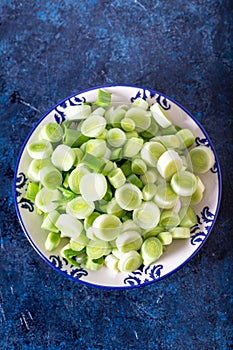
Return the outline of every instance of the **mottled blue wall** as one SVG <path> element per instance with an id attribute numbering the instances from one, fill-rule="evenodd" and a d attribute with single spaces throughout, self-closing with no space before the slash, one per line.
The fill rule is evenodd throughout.
<path id="1" fill-rule="evenodd" d="M 74 1 L 68 0 L 32 1 L 2 0 L 0 6 L 1 24 L 0 28 L 1 44 L 0 145 L 1 149 L 0 212 L 1 219 L 0 234 L 0 349 L 57 349 L 114 350 L 123 349 L 227 350 L 233 348 L 232 327 L 232 241 L 232 155 L 233 151 L 232 126 L 232 10 L 229 0 L 154 1 L 150 0 L 100 0 Z M 67 279 L 46 265 L 32 248 L 23 233 L 16 216 L 12 192 L 14 169 L 19 151 L 26 136 L 42 115 L 51 107 L 67 96 L 91 86 L 116 83 L 147 86 L 164 93 L 181 103 L 202 123 L 214 144 L 220 160 L 223 178 L 223 193 L 221 209 L 214 230 L 200 252 L 184 267 L 175 274 L 160 282 L 141 289 L 122 291 L 99 290 L 85 286 Z"/>

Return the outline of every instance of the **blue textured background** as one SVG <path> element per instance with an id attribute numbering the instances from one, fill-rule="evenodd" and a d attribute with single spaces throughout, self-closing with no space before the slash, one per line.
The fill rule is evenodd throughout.
<path id="1" fill-rule="evenodd" d="M 0 145 L 1 149 L 0 204 L 1 227 L 0 232 L 0 349 L 50 349 L 113 350 L 124 349 L 227 350 L 233 348 L 232 325 L 232 265 L 233 261 L 232 226 L 233 171 L 232 162 L 233 145 L 232 134 L 232 21 L 233 15 L 229 0 L 169 0 L 114 0 L 110 1 L 98 0 L 75 1 L 67 0 L 50 0 L 32 1 L 2 0 L 0 5 L 1 17 L 1 84 Z M 47 265 L 32 248 L 23 233 L 16 216 L 12 192 L 14 170 L 17 157 L 23 142 L 30 130 L 47 110 L 65 97 L 92 86 L 117 83 L 146 86 L 164 93 L 180 102 L 202 123 L 214 144 L 220 160 L 223 178 L 223 194 L 221 208 L 214 230 L 200 252 L 187 264 L 175 274 L 160 282 L 141 289 L 122 291 L 107 291 L 85 286 L 65 278 Z"/>

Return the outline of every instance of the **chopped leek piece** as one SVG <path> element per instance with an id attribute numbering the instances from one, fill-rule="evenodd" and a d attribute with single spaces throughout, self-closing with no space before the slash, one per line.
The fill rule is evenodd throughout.
<path id="1" fill-rule="evenodd" d="M 196 176 L 192 173 L 187 171 L 181 171 L 175 174 L 174 174 L 171 180 L 171 186 L 174 192 L 181 196 L 190 196 L 196 191 L 197 187 L 197 180 Z"/>
<path id="2" fill-rule="evenodd" d="M 159 157 L 157 164 L 157 168 L 161 176 L 167 180 L 171 179 L 172 176 L 178 171 L 182 169 L 183 164 L 182 160 L 177 152 L 171 149 L 170 149 L 166 151 Z"/>
<path id="3" fill-rule="evenodd" d="M 136 175 L 134 174 L 130 174 L 127 178 L 127 182 L 128 182 L 136 186 L 140 189 L 144 188 L 143 187 L 143 183 L 140 178 Z"/>
<path id="4" fill-rule="evenodd" d="M 51 122 L 45 125 L 44 125 L 40 132 L 40 134 L 41 138 L 49 141 L 53 143 L 54 142 L 58 142 L 62 140 L 63 134 L 63 130 L 61 126 L 55 122 Z"/>
<path id="5" fill-rule="evenodd" d="M 157 102 L 150 107 L 150 111 L 152 112 L 152 115 L 157 123 L 163 128 L 166 128 L 173 124 L 165 112 L 162 108 Z"/>
<path id="6" fill-rule="evenodd" d="M 32 143 L 28 144 L 27 149 L 29 156 L 34 159 L 42 159 L 49 158 L 51 155 L 53 151 L 53 148 L 50 142 L 46 140 L 39 140 Z"/>
<path id="7" fill-rule="evenodd" d="M 96 237 L 104 241 L 111 241 L 117 237 L 120 231 L 121 226 L 122 224 L 120 220 L 117 216 L 110 214 L 102 214 L 95 219 L 92 225 L 92 228 L 93 226 Z"/>
<path id="8" fill-rule="evenodd" d="M 90 172 L 87 167 L 83 164 L 81 163 L 71 172 L 68 178 L 68 184 L 70 188 L 74 193 L 79 194 L 80 194 L 80 182 L 82 177 Z"/>
<path id="9" fill-rule="evenodd" d="M 129 132 L 127 131 L 132 131 L 134 130 L 136 125 L 135 124 L 134 120 L 130 118 L 126 118 L 126 117 L 122 119 L 121 122 L 121 126 L 124 131 Z"/>
<path id="10" fill-rule="evenodd" d="M 101 107 L 105 108 L 109 106 L 111 101 L 111 96 L 112 94 L 108 92 L 103 90 L 104 89 L 99 89 L 98 92 L 97 100 L 94 104 Z"/>
<path id="11" fill-rule="evenodd" d="M 193 208 L 189 206 L 185 206 L 184 208 L 183 206 L 179 212 L 179 215 L 181 220 L 180 222 L 180 226 L 185 227 L 189 227 L 189 228 L 197 224 L 197 217 Z"/>
<path id="12" fill-rule="evenodd" d="M 155 195 L 157 191 L 157 186 L 153 183 L 149 183 L 143 186 L 145 187 L 143 187 L 142 192 L 143 200 L 148 201 L 152 200 L 152 199 Z"/>
<path id="13" fill-rule="evenodd" d="M 118 265 L 119 270 L 122 272 L 130 272 L 134 271 L 140 267 L 142 263 L 142 259 L 140 255 L 137 251 L 133 250 L 122 255 L 119 260 Z"/>
<path id="14" fill-rule="evenodd" d="M 143 236 L 144 239 L 146 239 L 150 237 L 153 237 L 158 236 L 159 233 L 164 231 L 164 228 L 160 226 L 157 226 L 151 230 L 147 231 L 149 230 L 144 231 Z"/>
<path id="15" fill-rule="evenodd" d="M 51 165 L 49 166 L 43 167 L 40 172 L 40 180 L 43 186 L 44 186 L 50 189 L 55 189 L 62 185 L 63 180 L 62 173 L 55 167 Z"/>
<path id="16" fill-rule="evenodd" d="M 75 151 L 70 147 L 66 145 L 62 144 L 59 144 L 55 149 L 52 154 L 51 160 L 55 167 L 57 167 L 59 170 L 66 171 L 70 170 L 73 165 L 75 161 L 76 157 Z"/>
<path id="17" fill-rule="evenodd" d="M 85 262 L 84 264 L 85 268 L 92 271 L 96 271 L 101 269 L 103 265 L 104 261 L 104 259 L 102 257 L 98 259 L 92 259 L 88 257 Z"/>
<path id="18" fill-rule="evenodd" d="M 191 203 L 192 205 L 196 205 L 196 204 L 200 203 L 203 198 L 203 195 L 205 190 L 205 186 L 199 177 L 197 175 L 197 186 L 196 191 L 192 194 L 191 199 Z"/>
<path id="19" fill-rule="evenodd" d="M 28 185 L 26 193 L 25 198 L 31 200 L 29 201 L 35 202 L 35 198 L 40 189 L 39 185 L 36 183 L 29 182 Z"/>
<path id="20" fill-rule="evenodd" d="M 106 123 L 106 121 L 104 117 L 95 115 L 97 116 L 90 116 L 84 120 L 81 126 L 81 130 L 82 134 L 88 137 L 96 137 L 102 134 L 105 129 Z"/>
<path id="21" fill-rule="evenodd" d="M 147 266 L 159 259 L 160 256 L 162 255 L 163 251 L 162 243 L 160 241 L 157 237 L 148 237 L 143 243 L 141 247 L 141 255 L 143 260 L 143 264 L 146 266 Z"/>
<path id="22" fill-rule="evenodd" d="M 135 124 L 135 130 L 139 132 L 141 132 L 149 128 L 149 127 L 151 123 L 151 114 L 147 114 L 149 113 L 144 109 L 139 107 L 131 107 L 125 114 L 125 118 L 129 118 L 133 120 Z"/>
<path id="23" fill-rule="evenodd" d="M 157 136 L 151 139 L 151 141 L 159 142 L 163 145 L 168 149 L 177 149 L 179 148 L 181 144 L 179 138 L 175 135 L 164 135 L 160 136 Z"/>
<path id="24" fill-rule="evenodd" d="M 106 179 L 103 174 L 91 173 L 89 173 L 82 176 L 80 182 L 80 192 L 84 199 L 89 202 L 90 201 L 94 201 L 102 199 L 105 195 L 107 190 L 107 183 Z"/>
<path id="25" fill-rule="evenodd" d="M 141 204 L 142 198 L 142 194 L 139 188 L 132 184 L 128 183 L 116 189 L 115 193 L 115 197 L 117 202 L 121 208 L 126 210 L 130 210 L 130 211 L 135 209 Z"/>
<path id="26" fill-rule="evenodd" d="M 41 227 L 43 229 L 49 231 L 55 232 L 59 232 L 59 230 L 56 226 L 56 222 L 60 214 L 58 211 L 54 210 L 44 215 L 43 221 Z"/>
<path id="27" fill-rule="evenodd" d="M 176 134 L 180 141 L 180 147 L 184 148 L 188 148 L 194 144 L 195 140 L 195 138 L 191 130 L 186 128 L 179 130 Z"/>
<path id="28" fill-rule="evenodd" d="M 111 251 L 109 248 L 109 243 L 105 241 L 101 240 L 95 240 L 97 241 L 90 240 L 87 246 L 86 250 L 87 256 L 91 259 L 98 259 L 103 256 L 108 255 Z"/>
<path id="29" fill-rule="evenodd" d="M 172 243 L 172 235 L 171 233 L 167 231 L 162 231 L 164 232 L 160 232 L 157 236 L 158 240 L 159 239 L 163 246 L 164 245 L 168 245 Z"/>
<path id="30" fill-rule="evenodd" d="M 210 148 L 206 146 L 198 146 L 190 150 L 189 154 L 191 159 L 193 170 L 196 173 L 201 174 L 205 173 L 213 167 L 215 160 L 214 154 Z"/>
<path id="31" fill-rule="evenodd" d="M 156 227 L 159 222 L 160 216 L 160 210 L 158 206 L 153 202 L 151 201 L 146 201 L 148 202 L 143 202 L 138 208 L 134 209 L 133 214 L 133 219 L 136 223 L 139 226 L 144 229 L 151 229 L 155 227 Z"/>
<path id="32" fill-rule="evenodd" d="M 190 238 L 190 228 L 186 227 L 176 227 L 170 230 L 170 231 L 172 235 L 172 238 L 175 239 L 185 239 Z"/>
<path id="33" fill-rule="evenodd" d="M 135 158 L 132 162 L 131 169 L 132 167 L 132 172 L 136 174 L 137 175 L 141 175 L 145 174 L 145 173 L 147 170 L 147 166 L 144 160 L 140 158 Z"/>
<path id="34" fill-rule="evenodd" d="M 47 158 L 45 159 L 33 159 L 30 163 L 28 169 L 28 176 L 31 181 L 38 182 L 40 181 L 40 172 L 43 167 L 47 166 L 52 165 L 51 160 Z"/>
<path id="35" fill-rule="evenodd" d="M 106 165 L 106 161 L 91 154 L 87 153 L 86 153 L 82 159 L 82 163 L 88 166 L 90 169 L 95 171 L 96 172 L 101 172 L 105 166 Z"/>
<path id="36" fill-rule="evenodd" d="M 161 208 L 164 209 L 170 209 L 174 207 L 178 199 L 178 196 L 173 190 L 169 183 L 167 183 L 163 185 L 157 187 L 157 191 L 154 198 L 155 203 Z"/>
<path id="37" fill-rule="evenodd" d="M 125 175 L 121 169 L 122 168 L 114 168 L 107 176 L 109 181 L 113 187 L 117 189 L 118 188 L 122 186 L 126 181 Z"/>
<path id="38" fill-rule="evenodd" d="M 141 175 L 140 178 L 144 184 L 148 184 L 152 183 L 151 184 L 156 182 L 158 177 L 157 171 L 154 169 L 150 169 L 145 172 L 145 174 Z"/>
<path id="39" fill-rule="evenodd" d="M 126 158 L 131 158 L 137 155 L 140 151 L 143 145 L 143 138 L 133 137 L 128 140 L 127 141 L 124 146 L 123 151 L 123 156 Z"/>
<path id="40" fill-rule="evenodd" d="M 164 210 L 161 214 L 160 219 L 160 223 L 159 221 L 160 226 L 161 226 L 168 230 L 175 227 L 179 225 L 180 221 L 180 218 L 177 212 L 175 212 L 172 210 Z"/>
<path id="41" fill-rule="evenodd" d="M 59 245 L 61 240 L 60 233 L 56 232 L 50 232 L 47 237 L 45 243 L 45 249 L 48 251 L 52 251 L 56 249 Z"/>
<path id="42" fill-rule="evenodd" d="M 155 167 L 157 164 L 159 158 L 166 150 L 166 148 L 159 142 L 152 141 L 150 142 L 146 142 L 143 146 L 141 152 L 141 156 L 144 161 L 150 166 Z"/>
<path id="43" fill-rule="evenodd" d="M 116 242 L 116 246 L 119 251 L 123 253 L 125 253 L 134 250 L 139 250 L 142 244 L 142 238 L 140 234 L 136 231 L 124 231 L 126 232 L 122 233 L 117 237 Z"/>
<path id="44" fill-rule="evenodd" d="M 94 211 L 95 207 L 94 203 L 89 201 L 90 202 L 85 201 L 82 196 L 77 196 L 77 197 L 68 202 L 66 208 L 66 212 L 72 216 L 79 219 L 85 219 L 85 217 L 88 217 Z"/>
<path id="45" fill-rule="evenodd" d="M 115 147 L 120 147 L 124 144 L 126 140 L 126 137 L 125 132 L 118 128 L 113 128 L 109 130 L 108 129 L 106 137 L 107 141 L 108 142 L 110 146 Z"/>
<path id="46" fill-rule="evenodd" d="M 79 120 L 87 118 L 91 113 L 91 106 L 90 106 L 86 104 L 81 104 L 83 105 L 68 106 L 65 110 L 65 116 L 68 121 Z"/>
<path id="47" fill-rule="evenodd" d="M 90 138 L 82 134 L 81 131 L 75 129 L 69 128 L 66 127 L 65 130 L 63 143 L 66 145 L 74 148 L 75 147 L 79 147 L 90 139 Z"/>
<path id="48" fill-rule="evenodd" d="M 61 232 L 61 237 L 69 237 L 75 240 L 76 239 L 77 239 L 83 230 L 83 225 L 81 221 L 68 214 L 61 214 L 57 220 L 56 222 L 56 226 Z"/>
<path id="49" fill-rule="evenodd" d="M 119 272 L 118 265 L 119 259 L 112 254 L 110 254 L 105 257 L 105 264 L 111 271 L 115 273 Z"/>
<path id="50" fill-rule="evenodd" d="M 35 198 L 35 204 L 38 209 L 45 213 L 55 210 L 58 207 L 59 203 L 58 203 L 62 196 L 60 192 L 56 189 L 52 190 L 45 187 L 38 192 Z"/>
<path id="51" fill-rule="evenodd" d="M 88 140 L 85 144 L 85 152 L 89 154 L 91 154 L 96 157 L 98 157 L 100 158 L 105 156 L 107 149 L 106 141 L 102 139 L 90 139 L 92 140 Z"/>

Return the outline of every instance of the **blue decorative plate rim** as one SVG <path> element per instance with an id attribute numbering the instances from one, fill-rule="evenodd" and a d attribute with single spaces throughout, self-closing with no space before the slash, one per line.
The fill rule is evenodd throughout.
<path id="1" fill-rule="evenodd" d="M 35 250 L 43 259 L 47 264 L 60 273 L 72 280 L 88 286 L 103 289 L 113 290 L 117 289 L 121 290 L 138 288 L 143 286 L 147 286 L 156 282 L 158 282 L 168 277 L 178 271 L 192 259 L 199 251 L 203 246 L 212 231 L 213 228 L 217 219 L 221 203 L 222 191 L 222 178 L 219 160 L 213 144 L 210 138 L 204 128 L 196 118 L 182 105 L 175 100 L 169 97 L 165 94 L 152 89 L 134 85 L 120 84 L 112 84 L 108 85 L 100 85 L 82 90 L 63 99 L 47 111 L 39 120 L 28 134 L 20 150 L 16 163 L 13 183 L 14 201 L 17 215 L 22 228 L 27 238 Z M 158 95 L 176 105 L 188 115 L 200 129 L 205 136 L 208 143 L 214 153 L 216 163 L 215 165 L 218 178 L 218 197 L 214 214 L 211 213 L 214 217 L 203 239 L 195 251 L 181 264 L 177 267 L 163 275 L 160 273 L 163 268 L 161 264 L 155 264 L 150 267 L 143 267 L 127 275 L 124 280 L 125 283 L 136 276 L 145 273 L 145 274 L 149 273 L 151 275 L 151 279 L 145 279 L 143 283 L 116 286 L 96 284 L 75 277 L 75 268 L 73 274 L 66 271 L 59 268 L 43 254 L 33 241 L 24 224 L 22 216 L 21 216 L 17 200 L 17 181 L 19 166 L 23 152 L 28 141 L 35 130 L 42 121 L 53 111 L 58 107 L 62 105 L 69 100 L 77 96 L 79 96 L 90 91 L 107 88 L 113 88 L 111 87 L 128 88 L 142 90 L 146 98 L 146 90 L 153 96 Z M 79 270 L 86 271 L 83 269 L 77 269 Z M 52 254 L 49 258 L 53 256 Z"/>

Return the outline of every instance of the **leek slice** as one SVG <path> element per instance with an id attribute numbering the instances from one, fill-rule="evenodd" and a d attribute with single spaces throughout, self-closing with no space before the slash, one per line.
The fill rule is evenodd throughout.
<path id="1" fill-rule="evenodd" d="M 162 244 L 163 245 L 168 245 L 172 243 L 172 235 L 171 233 L 167 231 L 162 231 L 164 232 L 160 232 L 157 237 L 160 241 Z"/>
<path id="2" fill-rule="evenodd" d="M 183 206 L 179 212 L 179 215 L 181 220 L 180 222 L 180 226 L 185 227 L 191 228 L 193 226 L 197 224 L 197 217 L 195 212 L 192 207 L 188 206 L 185 206 L 184 208 Z"/>
<path id="3" fill-rule="evenodd" d="M 98 259 L 102 257 L 103 256 L 108 255 L 111 251 L 108 242 L 101 240 L 95 240 L 97 241 L 90 240 L 86 248 L 86 252 L 88 257 L 91 259 Z"/>
<path id="4" fill-rule="evenodd" d="M 162 244 L 158 238 L 154 237 L 148 237 L 143 243 L 141 247 L 141 255 L 143 260 L 143 264 L 146 266 L 147 266 L 159 259 L 163 252 L 163 248 Z"/>
<path id="5" fill-rule="evenodd" d="M 205 189 L 205 186 L 199 177 L 197 175 L 197 186 L 196 191 L 192 194 L 191 198 L 191 202 L 189 202 L 193 205 L 197 205 L 196 204 L 200 203 L 203 198 L 204 193 Z"/>
<path id="6" fill-rule="evenodd" d="M 150 111 L 152 112 L 152 115 L 157 123 L 163 128 L 166 128 L 173 124 L 165 112 L 160 106 L 157 102 L 150 107 Z"/>
<path id="7" fill-rule="evenodd" d="M 210 148 L 205 146 L 198 146 L 190 150 L 189 154 L 191 159 L 193 170 L 196 173 L 201 174 L 205 173 L 211 169 L 213 167 L 215 160 L 214 154 Z"/>
<path id="8" fill-rule="evenodd" d="M 108 142 L 110 146 L 115 147 L 120 147 L 124 144 L 126 140 L 126 137 L 125 132 L 118 128 L 113 128 L 109 130 L 108 129 L 106 136 L 107 142 Z"/>
<path id="9" fill-rule="evenodd" d="M 129 211 L 133 210 L 138 207 L 141 203 L 142 199 L 142 193 L 137 186 L 136 186 L 132 184 L 124 184 L 124 185 L 116 189 L 115 193 L 115 197 L 118 204 L 122 209 L 129 210 Z"/>
<path id="10" fill-rule="evenodd" d="M 172 238 L 175 239 L 185 239 L 190 238 L 190 228 L 186 227 L 176 227 L 170 230 L 170 231 L 172 235 Z"/>
<path id="11" fill-rule="evenodd" d="M 51 158 L 51 160 L 55 167 L 57 167 L 59 170 L 66 171 L 70 170 L 73 165 L 75 161 L 76 157 L 75 151 L 70 147 L 66 145 L 62 144 L 61 144 L 57 146 L 53 152 Z"/>
<path id="12" fill-rule="evenodd" d="M 143 200 L 148 201 L 152 200 L 152 199 L 155 195 L 157 191 L 157 186 L 153 183 L 149 183 L 147 184 L 143 187 L 142 192 Z"/>
<path id="13" fill-rule="evenodd" d="M 51 122 L 43 126 L 40 132 L 40 134 L 41 138 L 49 141 L 52 142 L 52 143 L 61 141 L 63 136 L 63 130 L 61 126 L 55 122 Z"/>
<path id="14" fill-rule="evenodd" d="M 94 211 L 95 207 L 94 203 L 92 202 L 88 202 L 83 199 L 82 196 L 77 196 L 77 197 L 68 202 L 66 208 L 66 212 L 72 216 L 79 219 L 85 219 L 85 217 L 88 217 Z"/>
<path id="15" fill-rule="evenodd" d="M 62 199 L 62 195 L 61 194 L 57 189 L 53 190 L 43 187 L 37 194 L 35 198 L 35 204 L 38 209 L 45 213 L 55 210 L 58 206 L 59 205 L 59 201 Z"/>
<path id="16" fill-rule="evenodd" d="M 135 124 L 135 130 L 139 132 L 141 132 L 149 128 L 149 127 L 151 123 L 151 113 L 148 113 L 144 108 L 136 107 L 131 107 L 125 114 L 125 118 L 129 118 L 133 120 Z"/>
<path id="17" fill-rule="evenodd" d="M 121 122 L 121 127 L 123 130 L 129 132 L 127 131 L 132 131 L 134 130 L 136 125 L 135 124 L 134 120 L 130 119 L 132 118 L 126 118 L 126 117 L 122 119 Z"/>
<path id="18" fill-rule="evenodd" d="M 105 195 L 107 190 L 107 183 L 106 179 L 103 174 L 91 173 L 89 173 L 82 176 L 80 182 L 80 192 L 82 196 L 86 201 L 90 202 L 102 199 Z"/>
<path id="19" fill-rule="evenodd" d="M 180 221 L 180 218 L 177 212 L 175 212 L 172 210 L 164 210 L 161 214 L 159 223 L 160 225 L 161 226 L 168 230 L 175 227 L 179 225 Z"/>
<path id="20" fill-rule="evenodd" d="M 61 172 L 55 167 L 51 165 L 50 166 L 46 166 L 41 169 L 40 172 L 40 180 L 43 186 L 44 186 L 50 189 L 55 189 L 62 185 L 63 179 Z"/>
<path id="21" fill-rule="evenodd" d="M 118 265 L 119 259 L 112 254 L 110 254 L 105 257 L 105 264 L 112 272 L 117 273 L 119 272 Z"/>
<path id="22" fill-rule="evenodd" d="M 144 160 L 140 158 L 135 158 L 132 162 L 131 168 L 133 173 L 137 175 L 141 175 L 145 174 L 145 173 L 147 170 L 147 166 Z"/>
<path id="23" fill-rule="evenodd" d="M 110 214 L 102 214 L 95 219 L 92 225 L 93 228 L 95 233 L 96 237 L 104 241 L 111 241 L 115 239 L 118 235 L 122 224 L 120 220 L 117 216 Z"/>
<path id="24" fill-rule="evenodd" d="M 190 196 L 196 191 L 197 187 L 197 180 L 196 176 L 192 173 L 187 171 L 181 171 L 175 174 L 174 174 L 171 180 L 171 186 L 174 192 L 178 194 L 180 196 Z"/>
<path id="25" fill-rule="evenodd" d="M 66 107 L 66 108 L 64 113 L 67 120 L 71 121 L 75 120 L 79 120 L 87 118 L 91 113 L 91 106 L 83 104 L 81 105 L 70 106 Z"/>
<path id="26" fill-rule="evenodd" d="M 130 137 L 132 138 L 128 139 L 123 148 L 123 156 L 126 158 L 131 158 L 137 155 L 140 151 L 143 145 L 143 140 L 142 138 L 134 137 Z"/>
<path id="27" fill-rule="evenodd" d="M 70 188 L 74 193 L 79 194 L 80 194 L 80 184 L 81 178 L 85 175 L 90 173 L 90 172 L 87 167 L 83 164 L 81 163 L 71 172 L 68 178 L 68 184 Z"/>
<path id="28" fill-rule="evenodd" d="M 120 252 L 125 253 L 134 250 L 139 250 L 141 246 L 143 241 L 141 235 L 136 231 L 125 231 L 125 232 L 120 234 L 116 239 L 116 246 L 117 248 Z"/>
<path id="29" fill-rule="evenodd" d="M 56 249 L 59 245 L 61 240 L 60 233 L 56 232 L 50 232 L 47 237 L 45 243 L 45 249 L 48 251 L 52 251 Z"/>
<path id="30" fill-rule="evenodd" d="M 82 122 L 81 129 L 82 134 L 88 137 L 97 137 L 102 134 L 105 129 L 106 123 L 106 121 L 104 117 L 95 115 L 97 116 L 90 116 Z"/>
<path id="31" fill-rule="evenodd" d="M 49 158 L 51 155 L 53 151 L 53 148 L 50 142 L 46 140 L 41 140 L 28 144 L 27 148 L 26 148 L 28 153 L 31 158 L 36 159 L 42 159 Z"/>
<path id="32" fill-rule="evenodd" d="M 59 232 L 59 229 L 55 226 L 57 220 L 60 215 L 58 211 L 54 210 L 48 213 L 49 214 L 44 215 L 43 221 L 41 227 L 43 229 L 49 231 L 55 232 Z"/>
<path id="33" fill-rule="evenodd" d="M 134 271 L 140 267 L 142 263 L 142 259 L 140 255 L 137 251 L 134 250 L 126 253 L 121 256 L 118 263 L 118 267 L 121 272 L 130 272 Z"/>
<path id="34" fill-rule="evenodd" d="M 118 188 L 122 186 L 126 181 L 125 175 L 121 169 L 122 168 L 114 168 L 108 175 L 108 179 L 112 186 L 117 189 Z"/>
<path id="35" fill-rule="evenodd" d="M 157 191 L 154 198 L 155 203 L 161 208 L 164 209 L 170 209 L 174 207 L 178 199 L 178 195 L 175 193 L 170 185 L 170 184 L 167 183 L 163 185 L 157 187 Z"/>
<path id="36" fill-rule="evenodd" d="M 40 172 L 43 167 L 47 166 L 52 165 L 51 160 L 47 158 L 45 159 L 33 159 L 30 163 L 28 168 L 28 172 L 27 172 L 29 179 L 33 181 L 38 182 L 40 181 Z"/>
<path id="37" fill-rule="evenodd" d="M 83 225 L 81 221 L 68 214 L 61 214 L 57 220 L 56 222 L 56 226 L 61 232 L 61 237 L 69 237 L 75 240 L 76 239 L 78 238 L 83 230 Z"/>
<path id="38" fill-rule="evenodd" d="M 160 210 L 157 205 L 154 202 L 150 201 L 146 201 L 148 202 L 143 202 L 138 208 L 134 209 L 133 214 L 133 219 L 138 226 L 144 229 L 151 229 L 155 227 L 156 227 L 159 222 L 160 218 Z"/>
<path id="39" fill-rule="evenodd" d="M 170 149 L 166 151 L 159 157 L 157 164 L 157 169 L 161 176 L 167 180 L 171 179 L 172 176 L 177 172 L 182 169 L 183 163 L 181 158 L 177 152 L 171 149 Z"/>
<path id="40" fill-rule="evenodd" d="M 194 143 L 195 142 L 195 138 L 191 130 L 186 128 L 182 128 L 184 129 L 179 130 L 176 134 L 180 141 L 180 147 L 184 149 L 187 148 L 191 147 Z"/>
<path id="41" fill-rule="evenodd" d="M 166 148 L 159 142 L 149 141 L 151 142 L 147 142 L 144 144 L 140 154 L 142 158 L 149 166 L 154 167 L 157 165 L 157 162 L 159 158 L 166 150 Z"/>
<path id="42" fill-rule="evenodd" d="M 107 148 L 106 141 L 102 139 L 90 139 L 92 140 L 88 140 L 85 144 L 85 152 L 89 154 L 91 154 L 96 157 L 102 158 L 106 154 Z"/>

